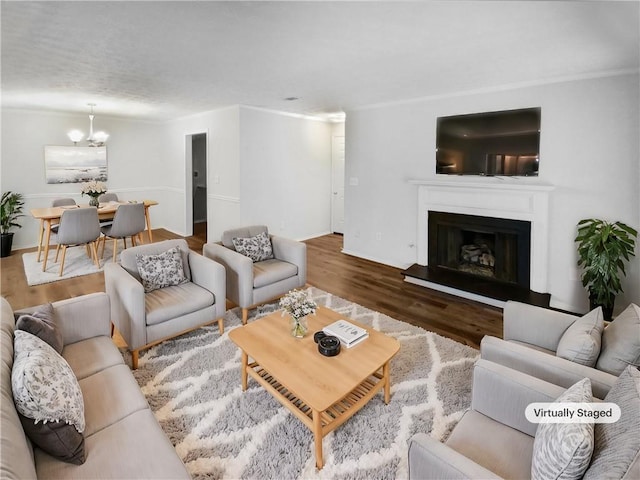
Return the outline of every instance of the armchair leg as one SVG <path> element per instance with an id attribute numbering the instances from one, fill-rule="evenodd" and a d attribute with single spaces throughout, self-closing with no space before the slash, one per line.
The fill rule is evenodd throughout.
<path id="1" fill-rule="evenodd" d="M 220 334 L 221 336 L 224 332 L 224 319 L 221 317 L 222 318 L 218 319 L 218 326 Z"/>
<path id="2" fill-rule="evenodd" d="M 242 308 L 242 324 L 245 325 L 247 324 L 248 316 L 248 308 Z"/>
<path id="3" fill-rule="evenodd" d="M 138 368 L 139 352 L 139 350 L 133 350 L 132 352 L 131 350 L 132 360 L 132 369 L 135 370 Z"/>

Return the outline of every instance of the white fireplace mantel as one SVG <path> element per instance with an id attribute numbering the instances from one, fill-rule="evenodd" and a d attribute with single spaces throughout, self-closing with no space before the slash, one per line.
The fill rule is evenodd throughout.
<path id="1" fill-rule="evenodd" d="M 419 265 L 428 265 L 428 211 L 434 211 L 519 220 L 531 221 L 531 242 L 530 285 L 531 290 L 541 293 L 548 293 L 548 250 L 549 246 L 548 225 L 549 192 L 555 188 L 551 185 L 542 183 L 535 179 L 493 177 L 474 179 L 468 177 L 447 179 L 414 180 L 408 182 L 418 186 L 417 252 Z"/>

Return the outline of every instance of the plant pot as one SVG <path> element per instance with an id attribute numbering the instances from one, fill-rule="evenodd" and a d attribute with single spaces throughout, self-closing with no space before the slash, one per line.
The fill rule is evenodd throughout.
<path id="1" fill-rule="evenodd" d="M 11 254 L 14 232 L 8 233 L 1 233 L 1 248 L 0 257 L 6 257 Z"/>
<path id="2" fill-rule="evenodd" d="M 590 311 L 598 307 L 598 306 L 602 307 L 603 315 L 604 320 L 611 321 L 614 307 L 615 299 L 612 301 L 611 305 L 604 305 L 596 303 L 594 294 L 589 296 L 590 306 Z"/>

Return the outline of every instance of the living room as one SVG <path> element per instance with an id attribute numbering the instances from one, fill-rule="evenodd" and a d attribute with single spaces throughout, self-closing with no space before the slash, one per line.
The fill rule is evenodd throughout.
<path id="1" fill-rule="evenodd" d="M 152 225 L 182 237 L 193 234 L 189 192 L 192 173 L 185 147 L 188 135 L 207 134 L 207 242 L 218 242 L 225 230 L 243 225 L 266 224 L 272 234 L 305 241 L 331 233 L 332 172 L 331 167 L 331 138 L 346 137 L 344 254 L 402 269 L 426 259 L 424 216 L 419 200 L 421 185 L 445 184 L 463 196 L 463 188 L 546 189 L 547 213 L 532 235 L 543 229 L 546 253 L 536 273 L 541 292 L 550 294 L 550 307 L 581 314 L 589 311 L 589 298 L 580 280 L 575 241 L 577 223 L 584 218 L 602 218 L 640 227 L 640 80 L 638 68 L 640 21 L 637 2 L 558 2 L 557 10 L 537 2 L 521 2 L 521 12 L 493 4 L 494 12 L 484 12 L 473 2 L 464 2 L 469 17 L 530 19 L 536 27 L 551 24 L 545 32 L 553 41 L 532 42 L 536 32 L 530 31 L 520 44 L 518 28 L 507 29 L 505 44 L 524 45 L 530 50 L 491 49 L 503 44 L 481 42 L 490 28 L 464 23 L 454 7 L 449 22 L 458 26 L 476 47 L 469 52 L 449 51 L 450 63 L 468 63 L 469 69 L 447 70 L 445 60 L 429 72 L 409 66 L 433 51 L 421 36 L 410 49 L 410 38 L 429 17 L 428 7 L 365 4 L 340 11 L 343 6 L 333 2 L 327 7 L 296 4 L 277 26 L 285 31 L 301 12 L 314 41 L 324 38 L 309 17 L 316 15 L 324 27 L 332 17 L 345 32 L 359 17 L 373 25 L 364 38 L 370 42 L 376 27 L 399 38 L 369 52 L 356 33 L 342 36 L 344 47 L 353 39 L 354 56 L 348 56 L 339 75 L 350 76 L 349 61 L 357 65 L 358 55 L 384 63 L 391 79 L 405 90 L 390 91 L 381 77 L 352 75 L 362 86 L 361 97 L 331 96 L 321 85 L 302 86 L 294 71 L 283 70 L 291 61 L 258 49 L 267 59 L 259 59 L 235 49 L 238 63 L 256 61 L 257 78 L 264 74 L 266 100 L 221 83 L 208 69 L 190 89 L 205 88 L 209 74 L 211 89 L 202 91 L 202 103 L 179 97 L 174 70 L 186 68 L 179 60 L 189 39 L 170 52 L 175 63 L 161 68 L 148 65 L 144 57 L 162 58 L 151 43 L 135 37 L 129 27 L 136 25 L 155 39 L 168 24 L 159 4 L 64 4 L 56 14 L 32 1 L 24 12 L 18 3 L 3 2 L 2 189 L 24 194 L 26 215 L 15 235 L 14 249 L 33 248 L 38 241 L 38 222 L 27 214 L 31 209 L 49 205 L 54 198 L 70 196 L 83 203 L 78 184 L 46 184 L 43 148 L 48 145 L 72 145 L 67 135 L 71 129 L 87 129 L 88 103 L 95 102 L 95 128 L 108 132 L 108 189 L 126 200 L 155 199 L 159 204 L 150 209 Z M 541 111 L 539 176 L 533 177 L 446 177 L 436 174 L 436 123 L 441 116 L 540 107 Z M 154 78 L 124 74 L 106 58 L 126 52 L 107 48 L 92 35 L 92 29 L 108 38 L 124 35 L 123 43 Z M 628 265 L 614 314 L 619 314 L 631 303 L 640 304 L 640 262 L 634 256 Z M 77 26 L 86 49 L 94 42 L 105 49 L 94 63 L 76 54 L 59 38 L 70 25 Z M 256 5 L 229 3 L 215 12 L 231 24 Z M 287 11 L 282 5 L 271 11 L 268 2 L 259 9 L 270 20 Z M 310 41 L 304 53 L 331 49 Z M 224 63 L 216 75 L 233 74 L 232 63 Z M 346 121 L 332 121 L 328 114 L 346 111 Z M 392 24 L 397 17 L 407 20 L 407 34 L 402 34 L 402 24 Z M 263 64 L 274 61 L 273 83 Z M 260 35 L 250 36 L 244 45 L 260 44 Z M 108 89 L 97 80 L 98 75 L 113 80 Z M 305 61 L 301 67 L 315 72 L 314 61 Z M 403 53 L 409 58 L 406 66 L 398 62 Z M 175 5 L 167 10 L 174 15 L 181 10 Z M 291 43 L 299 31 L 284 36 Z M 259 91 L 253 78 L 245 84 Z M 111 18 L 106 11 L 124 9 Z M 128 15 L 136 21 L 116 23 Z M 230 90 L 228 98 L 213 92 Z M 381 96 L 371 94 L 380 83 Z M 242 77 L 233 80 L 246 89 Z M 369 8 L 377 13 L 360 17 Z M 48 14 L 63 24 L 46 20 Z M 258 28 L 269 30 L 268 20 Z M 206 58 L 212 63 L 225 56 Z M 101 19 L 92 28 L 90 19 Z M 219 52 L 229 46 L 221 41 Z M 195 19 L 185 13 L 185 22 Z"/>

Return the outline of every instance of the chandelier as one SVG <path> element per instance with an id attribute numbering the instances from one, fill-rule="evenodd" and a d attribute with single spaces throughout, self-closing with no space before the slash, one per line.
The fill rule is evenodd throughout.
<path id="1" fill-rule="evenodd" d="M 86 140 L 88 142 L 88 146 L 93 147 L 99 147 L 104 146 L 109 136 L 108 134 L 102 131 L 94 132 L 93 127 L 94 114 L 93 109 L 96 105 L 92 103 L 86 104 L 90 107 L 89 122 L 89 135 Z M 76 129 L 69 132 L 68 136 L 75 146 L 84 138 L 84 133 L 81 131 Z"/>

